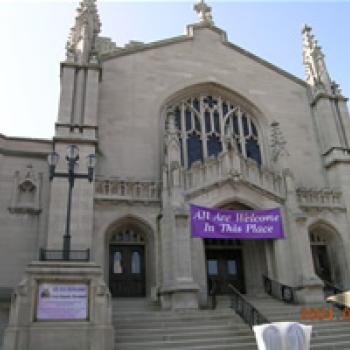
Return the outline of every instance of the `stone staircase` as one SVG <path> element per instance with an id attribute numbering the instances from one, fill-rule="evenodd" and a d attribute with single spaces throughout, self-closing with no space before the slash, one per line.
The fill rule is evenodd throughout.
<path id="1" fill-rule="evenodd" d="M 219 298 L 217 310 L 169 311 L 162 311 L 156 306 L 149 306 L 145 299 L 113 299 L 113 321 L 115 329 L 115 340 L 116 350 L 136 350 L 159 349 L 164 350 L 168 349 L 177 350 L 205 350 L 209 349 L 222 350 L 226 349 L 239 350 L 257 350 L 255 339 L 249 327 L 229 307 L 229 301 L 224 298 Z"/>
<path id="2" fill-rule="evenodd" d="M 350 312 L 349 315 L 349 320 L 340 319 L 342 316 L 342 312 L 332 305 L 327 303 L 323 304 L 303 305 L 292 305 L 284 303 L 267 295 L 260 297 L 251 297 L 247 296 L 247 298 L 258 310 L 272 322 L 287 321 L 294 321 L 314 326 L 311 341 L 311 349 L 318 350 L 336 350 L 345 349 L 350 350 Z M 302 307 L 305 307 L 307 311 L 311 308 L 317 309 L 323 306 L 326 311 L 332 308 L 333 312 L 333 321 L 326 317 L 322 320 L 300 320 Z"/>

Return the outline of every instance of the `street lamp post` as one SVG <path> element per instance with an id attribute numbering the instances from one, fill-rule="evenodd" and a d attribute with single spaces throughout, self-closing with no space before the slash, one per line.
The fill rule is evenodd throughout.
<path id="1" fill-rule="evenodd" d="M 72 194 L 75 179 L 80 178 L 86 178 L 91 183 L 93 179 L 94 170 L 96 162 L 96 156 L 93 154 L 89 154 L 87 157 L 87 174 L 75 174 L 75 166 L 77 165 L 79 158 L 79 148 L 75 145 L 69 145 L 67 149 L 66 161 L 67 161 L 68 172 L 66 173 L 56 172 L 55 169 L 57 164 L 59 160 L 59 156 L 57 152 L 52 152 L 48 155 L 49 171 L 49 177 L 51 182 L 54 177 L 68 178 L 69 187 L 68 188 L 67 211 L 65 233 L 63 237 L 63 260 L 70 260 L 71 242 L 70 225 Z"/>

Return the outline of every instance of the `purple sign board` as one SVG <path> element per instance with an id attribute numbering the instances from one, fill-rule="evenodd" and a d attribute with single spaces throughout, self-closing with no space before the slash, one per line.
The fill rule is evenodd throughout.
<path id="1" fill-rule="evenodd" d="M 36 315 L 36 320 L 40 321 L 71 320 L 88 320 L 88 293 L 89 289 L 87 283 L 39 283 L 38 287 L 38 291 Z"/>
<path id="2" fill-rule="evenodd" d="M 252 239 L 284 238 L 283 227 L 280 208 L 257 210 L 225 210 L 214 208 L 207 208 L 194 205 L 191 205 L 191 225 L 193 237 L 212 238 Z"/>

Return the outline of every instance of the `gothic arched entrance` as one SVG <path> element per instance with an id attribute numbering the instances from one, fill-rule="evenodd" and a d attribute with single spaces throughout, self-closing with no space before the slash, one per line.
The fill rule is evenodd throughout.
<path id="1" fill-rule="evenodd" d="M 262 276 L 267 274 L 267 254 L 268 246 L 272 243 L 265 240 L 210 239 L 204 239 L 207 280 L 207 288 L 210 295 L 214 286 L 217 294 L 231 294 L 229 286 L 231 284 L 242 293 L 246 293 L 254 295 L 263 291 L 263 287 Z M 218 207 L 229 210 L 252 210 L 252 207 L 240 202 L 232 202 Z"/>
<path id="2" fill-rule="evenodd" d="M 322 280 L 326 282 L 332 282 L 332 275 L 328 243 L 326 238 L 322 233 L 315 232 L 311 232 L 310 237 L 311 249 L 314 266 L 315 272 L 318 276 Z"/>
<path id="3" fill-rule="evenodd" d="M 127 227 L 119 230 L 114 234 L 112 236 L 109 242 L 109 284 L 112 297 L 141 297 L 145 296 L 146 267 L 145 264 L 145 239 L 143 233 L 138 231 L 131 227 Z"/>
<path id="4" fill-rule="evenodd" d="M 337 285 L 339 286 L 343 284 L 345 279 L 346 273 L 344 266 L 346 266 L 343 241 L 337 231 L 336 231 L 329 225 L 322 223 L 318 223 L 309 230 L 310 243 L 315 273 L 325 282 L 326 287 L 330 285 Z"/>

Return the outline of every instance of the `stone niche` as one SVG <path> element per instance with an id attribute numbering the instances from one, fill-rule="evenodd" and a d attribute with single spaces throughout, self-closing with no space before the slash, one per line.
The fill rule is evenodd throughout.
<path id="1" fill-rule="evenodd" d="M 12 213 L 29 214 L 36 215 L 41 212 L 40 203 L 40 192 L 42 184 L 42 173 L 35 173 L 32 165 L 28 165 L 24 170 L 15 172 L 14 176 L 12 193 L 11 202 L 8 210 Z"/>
<path id="2" fill-rule="evenodd" d="M 65 262 L 33 262 L 27 266 L 23 280 L 17 287 L 12 297 L 9 324 L 5 331 L 4 338 L 3 350 L 60 350 L 64 349 L 75 350 L 87 349 L 92 350 L 114 350 L 114 332 L 112 324 L 112 309 L 110 293 L 103 279 L 103 274 L 101 268 L 93 263 Z M 85 286 L 81 295 L 73 294 L 78 289 L 70 286 Z"/>

